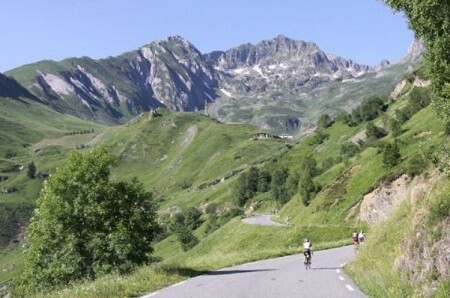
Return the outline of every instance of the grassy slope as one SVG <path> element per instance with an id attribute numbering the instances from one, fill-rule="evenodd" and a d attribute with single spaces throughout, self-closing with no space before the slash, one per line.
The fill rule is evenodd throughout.
<path id="1" fill-rule="evenodd" d="M 270 140 L 251 141 L 250 136 L 259 131 L 253 127 L 245 125 L 225 125 L 217 122 L 201 114 L 189 113 L 172 113 L 165 110 L 160 110 L 161 116 L 149 119 L 149 114 L 145 114 L 134 122 L 110 132 L 104 141 L 116 153 L 120 156 L 119 166 L 113 175 L 117 178 L 126 179 L 136 176 L 142 181 L 147 188 L 152 189 L 162 198 L 160 202 L 162 207 L 176 204 L 180 206 L 197 205 L 202 201 L 215 201 L 219 203 L 229 202 L 231 198 L 228 190 L 224 185 L 229 185 L 229 180 L 209 187 L 198 189 L 203 185 L 211 183 L 215 180 L 219 180 L 231 172 L 243 169 L 249 165 L 262 163 L 278 152 L 286 151 L 286 141 Z"/>
<path id="2" fill-rule="evenodd" d="M 164 270 L 157 270 L 153 267 L 139 269 L 135 275 L 124 277 L 112 277 L 108 283 L 121 285 L 116 294 L 121 297 L 127 293 L 141 293 L 144 289 L 149 291 L 157 289 L 162 283 L 156 283 L 145 288 L 141 283 L 136 281 L 136 276 L 145 271 L 145 279 L 157 272 L 166 272 L 174 281 L 212 269 L 252 260 L 296 252 L 299 240 L 306 236 L 325 247 L 346 243 L 351 229 L 362 224 L 349 214 L 352 207 L 357 205 L 364 195 L 389 176 L 404 172 L 408 159 L 415 154 L 423 152 L 429 147 L 444 141 L 444 137 L 439 133 L 443 129 L 429 107 L 417 114 L 403 126 L 404 132 L 400 137 L 403 162 L 389 171 L 381 167 L 381 156 L 376 149 L 370 147 L 345 163 L 338 164 L 316 178 L 323 188 L 309 207 L 303 207 L 298 196 L 294 197 L 280 212 L 279 218 L 290 218 L 290 227 L 284 229 L 243 225 L 239 220 L 233 220 L 212 234 L 206 235 L 199 229 L 195 234 L 203 241 L 187 253 L 182 252 L 177 241 L 171 236 L 156 246 L 156 255 L 165 259 Z M 123 127 L 119 127 L 110 131 L 104 142 L 111 145 L 121 157 L 115 177 L 120 179 L 138 176 L 147 187 L 153 186 L 160 196 L 160 207 L 198 205 L 207 201 L 222 203 L 230 200 L 234 177 L 224 182 L 195 192 L 194 187 L 221 177 L 245 164 L 256 164 L 266 161 L 269 167 L 287 166 L 292 171 L 297 170 L 299 158 L 312 151 L 319 164 L 329 156 L 335 158 L 339 155 L 340 145 L 364 129 L 365 125 L 350 127 L 337 123 L 325 131 L 331 137 L 321 145 L 312 145 L 309 137 L 287 152 L 285 144 L 275 141 L 249 142 L 248 137 L 255 130 L 245 126 L 227 126 L 217 123 L 201 115 L 188 113 L 178 114 L 163 112 L 163 116 L 149 120 L 147 115 Z M 92 284 L 88 283 L 69 291 L 69 295 L 82 290 L 88 296 L 104 295 L 107 290 L 103 279 Z M 403 102 L 399 101 L 391 105 L 391 109 L 403 106 Z M 278 157 L 270 158 L 276 152 Z M 173 271 L 177 273 L 176 277 L 172 276 Z M 385 140 L 392 139 L 388 135 Z"/>

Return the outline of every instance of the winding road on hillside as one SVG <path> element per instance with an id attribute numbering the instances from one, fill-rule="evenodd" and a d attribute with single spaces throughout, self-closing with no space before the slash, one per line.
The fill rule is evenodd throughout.
<path id="1" fill-rule="evenodd" d="M 143 296 L 141 298 L 153 297 L 158 298 L 166 297 L 175 298 L 185 297 L 206 298 L 216 297 L 231 298 L 251 298 L 280 297 L 284 298 L 297 297 L 366 297 L 342 271 L 343 265 L 351 260 L 354 255 L 354 250 L 352 246 L 314 252 L 312 268 L 307 270 L 303 267 L 301 255 L 295 255 L 254 262 L 224 269 L 196 277 Z"/>

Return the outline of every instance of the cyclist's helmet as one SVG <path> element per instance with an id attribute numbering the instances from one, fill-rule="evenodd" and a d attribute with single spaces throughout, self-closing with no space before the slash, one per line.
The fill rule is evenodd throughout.
<path id="1" fill-rule="evenodd" d="M 305 237 L 304 242 L 308 242 L 308 239 L 306 238 Z"/>

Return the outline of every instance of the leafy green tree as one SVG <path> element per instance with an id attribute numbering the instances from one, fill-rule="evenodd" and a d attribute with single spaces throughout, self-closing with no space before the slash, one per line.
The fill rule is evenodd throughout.
<path id="1" fill-rule="evenodd" d="M 270 190 L 271 176 L 269 172 L 264 170 L 262 171 L 260 171 L 258 179 L 258 191 L 261 192 L 266 192 Z"/>
<path id="2" fill-rule="evenodd" d="M 177 232 L 177 236 L 184 251 L 188 251 L 189 250 L 199 243 L 198 239 L 187 226 L 183 226 Z"/>
<path id="3" fill-rule="evenodd" d="M 156 222 L 156 215 L 151 193 L 146 192 L 143 186 L 135 179 L 129 182 L 110 182 L 110 170 L 115 164 L 115 160 L 102 147 L 84 154 L 76 151 L 69 152 L 66 165 L 55 172 L 45 183 L 37 202 L 37 206 L 26 235 L 24 250 L 25 269 L 18 283 L 19 292 L 32 292 L 62 284 L 66 284 L 70 281 L 85 278 L 94 278 L 105 273 L 126 271 L 135 265 L 140 265 L 150 261 L 150 254 L 153 250 L 152 241 L 159 228 Z"/>
<path id="4" fill-rule="evenodd" d="M 352 120 L 353 124 L 358 124 L 363 122 L 370 121 L 374 119 L 380 115 L 380 113 L 386 109 L 386 106 L 382 99 L 378 97 L 372 97 L 370 98 L 364 99 L 359 107 L 355 109 L 352 113 Z"/>
<path id="5" fill-rule="evenodd" d="M 27 177 L 30 179 L 35 179 L 36 177 L 36 167 L 34 163 L 35 162 L 32 162 L 28 164 L 27 173 Z"/>
<path id="6" fill-rule="evenodd" d="M 289 194 L 286 186 L 286 182 L 289 175 L 287 169 L 283 168 L 278 170 L 277 170 L 274 174 L 272 178 L 271 187 L 271 192 L 273 197 L 278 201 L 282 203 L 283 203 L 287 202 L 289 198 Z"/>
<path id="7" fill-rule="evenodd" d="M 323 143 L 329 136 L 329 135 L 323 132 L 324 131 L 320 129 L 315 132 L 312 138 L 311 143 L 313 145 L 317 144 L 318 145 Z"/>
<path id="8" fill-rule="evenodd" d="M 371 141 L 369 140 L 375 140 L 384 136 L 384 133 L 381 128 L 378 127 L 371 121 L 367 123 L 366 128 L 366 136 L 369 142 Z"/>
<path id="9" fill-rule="evenodd" d="M 450 123 L 450 24 L 450 2 L 447 0 L 382 0 L 389 6 L 395 10 L 403 12 L 406 16 L 410 26 L 415 32 L 416 36 L 420 38 L 424 43 L 427 49 L 426 54 L 431 79 L 434 92 L 434 106 L 437 113 L 443 118 L 446 123 Z"/>
<path id="10" fill-rule="evenodd" d="M 306 155 L 302 160 L 300 166 L 299 191 L 304 205 L 307 206 L 315 195 L 318 189 L 318 187 L 314 184 L 313 179 L 318 173 L 317 163 L 315 159 L 310 155 Z"/>
<path id="11" fill-rule="evenodd" d="M 299 185 L 299 190 L 303 204 L 307 207 L 316 194 L 320 191 L 320 187 L 316 185 L 313 181 L 312 177 L 308 176 L 304 176 L 303 178 L 302 176 Z"/>
<path id="12" fill-rule="evenodd" d="M 382 162 L 384 167 L 386 168 L 390 168 L 395 166 L 401 162 L 401 158 L 400 149 L 396 141 L 392 143 L 386 143 L 382 148 Z"/>
<path id="13" fill-rule="evenodd" d="M 259 170 L 255 167 L 251 167 L 248 172 L 244 172 L 238 177 L 235 193 L 236 198 L 236 202 L 238 206 L 243 206 L 246 202 L 246 201 L 254 196 L 258 190 L 259 178 Z"/>
<path id="14" fill-rule="evenodd" d="M 360 147 L 352 142 L 349 142 L 342 144 L 340 150 L 341 154 L 349 158 L 354 156 L 359 152 L 360 148 Z"/>
<path id="15" fill-rule="evenodd" d="M 248 176 L 247 172 L 242 172 L 239 176 L 236 182 L 235 195 L 236 204 L 239 206 L 244 206 L 248 198 L 247 195 L 247 176 Z"/>
<path id="16" fill-rule="evenodd" d="M 202 213 L 198 208 L 191 206 L 185 212 L 185 226 L 189 227 L 192 230 L 194 230 L 198 228 L 201 224 L 202 223 L 200 219 Z"/>
<path id="17" fill-rule="evenodd" d="M 388 123 L 389 129 L 393 137 L 396 137 L 402 134 L 403 131 L 401 125 L 400 121 L 394 118 L 390 118 L 388 121 Z"/>
<path id="18" fill-rule="evenodd" d="M 247 198 L 252 198 L 256 193 L 258 189 L 258 186 L 259 172 L 257 168 L 252 166 L 253 167 L 250 167 L 247 177 L 246 185 L 247 191 Z"/>
<path id="19" fill-rule="evenodd" d="M 319 117 L 317 124 L 318 130 L 326 128 L 332 125 L 333 124 L 333 120 L 332 119 L 329 115 L 330 114 L 321 114 Z"/>
<path id="20" fill-rule="evenodd" d="M 317 162 L 316 161 L 312 156 L 313 155 L 308 154 L 302 158 L 300 165 L 300 176 L 303 177 L 305 176 L 314 177 L 318 174 Z"/>
<path id="21" fill-rule="evenodd" d="M 336 163 L 334 159 L 332 158 L 334 157 L 329 157 L 325 159 L 322 163 L 321 167 L 321 171 L 324 172 L 329 169 Z"/>

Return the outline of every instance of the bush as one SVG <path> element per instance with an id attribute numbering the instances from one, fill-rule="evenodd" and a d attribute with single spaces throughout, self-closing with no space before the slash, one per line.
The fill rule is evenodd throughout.
<path id="1" fill-rule="evenodd" d="M 199 243 L 199 241 L 197 237 L 195 237 L 191 230 L 187 227 L 185 226 L 177 232 L 177 236 L 184 251 L 187 251 L 191 249 Z"/>
<path id="2" fill-rule="evenodd" d="M 348 142 L 341 145 L 340 153 L 349 158 L 350 158 L 354 156 L 360 151 L 360 147 L 357 145 L 351 142 Z"/>
<path id="3" fill-rule="evenodd" d="M 399 147 L 396 142 L 392 143 L 387 143 L 383 145 L 382 150 L 383 157 L 382 158 L 382 162 L 384 167 L 386 168 L 390 168 L 395 166 L 401 162 L 401 156 Z"/>
<path id="4" fill-rule="evenodd" d="M 18 281 L 18 292 L 23 294 L 51 288 L 58 285 L 63 285 L 73 280 L 96 277 L 111 272 L 125 272 L 135 265 L 141 265 L 151 260 L 149 255 L 153 249 L 151 243 L 159 228 L 156 222 L 156 216 L 151 193 L 146 192 L 141 184 L 135 180 L 128 182 L 113 182 L 109 180 L 111 167 L 115 164 L 115 160 L 109 156 L 103 147 L 84 154 L 73 150 L 68 156 L 66 165 L 58 170 L 45 182 L 26 236 L 24 249 L 25 269 Z"/>

